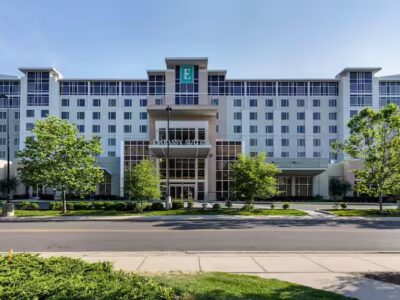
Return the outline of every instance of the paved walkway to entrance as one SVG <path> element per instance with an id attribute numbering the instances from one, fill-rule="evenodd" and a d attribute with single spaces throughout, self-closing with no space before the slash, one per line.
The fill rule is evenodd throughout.
<path id="1" fill-rule="evenodd" d="M 111 261 L 116 269 L 145 273 L 174 272 L 226 272 L 257 275 L 264 278 L 275 278 L 297 283 L 315 288 L 331 291 L 362 300 L 396 300 L 400 299 L 400 286 L 364 278 L 359 274 L 365 272 L 400 271 L 400 253 L 373 253 L 369 252 L 361 253 L 338 252 L 334 253 L 299 253 L 281 252 L 277 253 L 255 252 L 47 252 L 40 255 L 45 256 L 66 256 L 82 258 L 90 262 L 99 261 Z"/>

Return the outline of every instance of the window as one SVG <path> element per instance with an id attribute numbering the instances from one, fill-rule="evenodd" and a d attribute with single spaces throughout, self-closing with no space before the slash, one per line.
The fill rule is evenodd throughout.
<path id="1" fill-rule="evenodd" d="M 329 113 L 329 120 L 337 120 L 337 113 L 336 112 L 333 112 Z"/>
<path id="2" fill-rule="evenodd" d="M 140 133 L 146 133 L 147 131 L 147 125 L 140 125 L 139 129 Z"/>
<path id="3" fill-rule="evenodd" d="M 101 113 L 99 112 L 93 112 L 92 114 L 93 120 L 97 120 L 101 119 Z"/>
<path id="4" fill-rule="evenodd" d="M 14 127 L 14 131 L 17 132 L 21 131 L 20 130 L 20 127 L 17 123 Z"/>
<path id="5" fill-rule="evenodd" d="M 267 125 L 265 128 L 266 133 L 273 133 L 273 125 Z"/>
<path id="6" fill-rule="evenodd" d="M 313 107 L 320 107 L 320 99 L 313 99 Z"/>
<path id="7" fill-rule="evenodd" d="M 266 99 L 265 102 L 265 106 L 269 107 L 273 107 L 273 99 Z"/>
<path id="8" fill-rule="evenodd" d="M 65 120 L 69 119 L 69 112 L 61 112 L 61 118 Z"/>
<path id="9" fill-rule="evenodd" d="M 131 107 L 132 105 L 132 99 L 124 99 L 124 106 L 127 107 Z"/>
<path id="10" fill-rule="evenodd" d="M 333 125 L 329 126 L 329 133 L 337 133 L 337 126 L 336 125 Z"/>
<path id="11" fill-rule="evenodd" d="M 88 82 L 82 81 L 60 81 L 60 95 L 87 95 L 88 93 Z"/>
<path id="12" fill-rule="evenodd" d="M 257 126 L 253 125 L 250 125 L 250 133 L 257 133 Z"/>
<path id="13" fill-rule="evenodd" d="M 271 138 L 267 139 L 266 140 L 266 146 L 268 146 L 272 147 L 274 144 L 274 140 Z"/>
<path id="14" fill-rule="evenodd" d="M 265 115 L 265 119 L 268 120 L 273 120 L 273 113 L 271 112 L 266 112 Z"/>
<path id="15" fill-rule="evenodd" d="M 70 103 L 69 99 L 64 99 L 66 98 L 62 99 L 61 104 L 63 107 L 69 107 Z"/>
<path id="16" fill-rule="evenodd" d="M 329 146 L 332 147 L 333 145 L 337 140 L 338 139 L 329 139 Z"/>
<path id="17" fill-rule="evenodd" d="M 131 133 L 132 129 L 132 126 L 130 125 L 124 125 L 124 133 Z"/>
<path id="18" fill-rule="evenodd" d="M 304 107 L 305 105 L 305 100 L 303 99 L 297 99 L 297 107 Z"/>
<path id="19" fill-rule="evenodd" d="M 242 113 L 240 112 L 234 112 L 234 120 L 241 120 L 242 118 Z"/>
<path id="20" fill-rule="evenodd" d="M 108 102 L 108 106 L 111 107 L 116 107 L 116 99 L 109 99 Z"/>
<path id="21" fill-rule="evenodd" d="M 0 112 L 0 119 L 7 119 L 7 112 Z"/>
<path id="22" fill-rule="evenodd" d="M 148 93 L 148 87 L 147 89 L 148 83 L 145 81 L 124 81 L 126 82 L 122 82 L 122 95 L 147 95 Z"/>
<path id="23" fill-rule="evenodd" d="M 7 129 L 6 125 L 0 125 L 0 132 L 6 132 L 7 130 Z"/>
<path id="24" fill-rule="evenodd" d="M 321 157 L 321 153 L 317 151 L 313 152 L 313 157 L 316 158 L 320 158 Z"/>
<path id="25" fill-rule="evenodd" d="M 100 107 L 101 105 L 101 100 L 99 99 L 93 99 L 93 107 Z"/>
<path id="26" fill-rule="evenodd" d="M 217 134 L 219 131 L 219 127 L 220 126 L 216 125 L 216 130 Z"/>
<path id="27" fill-rule="evenodd" d="M 289 100 L 287 99 L 281 99 L 281 107 L 288 107 L 289 105 Z"/>
<path id="28" fill-rule="evenodd" d="M 305 139 L 297 139 L 297 146 L 300 147 L 304 147 L 305 145 Z"/>
<path id="29" fill-rule="evenodd" d="M 77 106 L 80 107 L 85 107 L 85 99 L 77 99 Z"/>
<path id="30" fill-rule="evenodd" d="M 48 117 L 49 113 L 49 110 L 41 110 L 41 117 L 44 118 Z"/>
<path id="31" fill-rule="evenodd" d="M 281 112 L 281 120 L 288 120 L 289 118 L 289 112 Z"/>
<path id="32" fill-rule="evenodd" d="M 310 94 L 316 96 L 334 96 L 338 95 L 339 91 L 339 83 L 337 82 L 310 82 Z"/>
<path id="33" fill-rule="evenodd" d="M 297 112 L 297 120 L 305 120 L 305 112 Z"/>
<path id="34" fill-rule="evenodd" d="M 6 138 L 0 138 L 0 145 L 6 145 Z"/>
<path id="35" fill-rule="evenodd" d="M 114 138 L 108 138 L 108 146 L 115 146 L 116 144 L 116 139 Z"/>
<path id="36" fill-rule="evenodd" d="M 14 113 L 14 118 L 16 119 L 20 119 L 20 113 L 21 112 L 17 111 L 15 112 Z"/>
<path id="37" fill-rule="evenodd" d="M 218 106 L 219 104 L 219 99 L 211 99 L 211 104 L 214 106 Z"/>
<path id="38" fill-rule="evenodd" d="M 329 155 L 329 159 L 332 160 L 337 160 L 337 153 L 335 152 L 330 152 Z"/>
<path id="39" fill-rule="evenodd" d="M 28 94 L 27 97 L 27 106 L 49 106 L 49 95 L 47 94 Z"/>
<path id="40" fill-rule="evenodd" d="M 281 139 L 281 146 L 286 146 L 284 147 L 289 146 L 289 139 Z"/>
<path id="41" fill-rule="evenodd" d="M 337 100 L 335 99 L 329 99 L 329 107 L 336 107 L 337 105 Z"/>
<path id="42" fill-rule="evenodd" d="M 114 151 L 108 151 L 108 157 L 115 157 L 116 156 L 116 152 Z"/>
<path id="43" fill-rule="evenodd" d="M 268 155 L 266 156 L 270 158 L 274 157 L 274 153 L 271 151 L 270 151 L 266 153 Z"/>
<path id="44" fill-rule="evenodd" d="M 355 116 L 356 114 L 357 116 L 358 111 L 356 110 L 350 110 L 350 116 L 351 118 Z"/>
<path id="45" fill-rule="evenodd" d="M 100 133 L 100 125 L 92 125 L 92 132 L 95 133 Z"/>
<path id="46" fill-rule="evenodd" d="M 321 133 L 321 131 L 320 126 L 316 125 L 314 125 L 313 128 L 313 133 Z"/>
<path id="47" fill-rule="evenodd" d="M 350 72 L 350 93 L 353 94 L 363 94 L 367 93 L 371 94 L 372 92 L 372 72 Z"/>
<path id="48" fill-rule="evenodd" d="M 116 112 L 109 112 L 108 115 L 108 119 L 111 120 L 115 120 L 116 118 Z"/>
<path id="49" fill-rule="evenodd" d="M 250 151 L 249 155 L 250 153 L 250 157 L 256 157 L 257 156 L 257 152 L 255 151 Z"/>
<path id="50" fill-rule="evenodd" d="M 27 131 L 31 131 L 34 127 L 34 124 L 32 123 L 26 123 L 26 129 Z"/>
<path id="51" fill-rule="evenodd" d="M 313 120 L 320 120 L 321 118 L 321 113 L 319 112 L 314 112 L 313 115 Z"/>
<path id="52" fill-rule="evenodd" d="M 139 118 L 141 119 L 139 120 L 147 120 L 147 112 L 140 112 Z"/>
<path id="53" fill-rule="evenodd" d="M 305 156 L 305 152 L 297 152 L 297 157 L 302 158 L 306 157 Z"/>
<path id="54" fill-rule="evenodd" d="M 216 112 L 216 118 L 218 121 L 219 117 L 219 112 Z"/>
<path id="55" fill-rule="evenodd" d="M 289 133 L 289 127 L 290 126 L 285 125 L 281 126 L 281 133 Z"/>
<path id="56" fill-rule="evenodd" d="M 284 158 L 290 157 L 289 156 L 289 152 L 285 151 L 282 151 L 281 153 L 281 157 Z"/>
<path id="57" fill-rule="evenodd" d="M 234 128 L 234 133 L 241 133 L 241 126 L 239 125 L 235 125 Z"/>
<path id="58" fill-rule="evenodd" d="M 130 112 L 124 112 L 124 119 L 127 120 L 131 120 L 132 118 L 132 113 Z"/>
<path id="59" fill-rule="evenodd" d="M 116 131 L 116 126 L 114 125 L 108 125 L 108 132 L 111 133 L 115 133 Z"/>
<path id="60" fill-rule="evenodd" d="M 30 109 L 26 111 L 26 117 L 34 117 L 35 111 Z"/>
<path id="61" fill-rule="evenodd" d="M 306 96 L 307 94 L 307 86 L 308 86 L 307 82 L 278 82 L 278 95 L 289 96 Z"/>
<path id="62" fill-rule="evenodd" d="M 119 93 L 119 82 L 99 81 L 94 81 L 90 82 L 90 91 L 91 95 L 118 95 Z"/>
<path id="63" fill-rule="evenodd" d="M 253 138 L 251 138 L 250 141 L 250 146 L 254 147 L 257 146 L 257 139 Z"/>
<path id="64" fill-rule="evenodd" d="M 140 106 L 142 107 L 146 107 L 147 105 L 147 99 L 140 99 Z"/>
<path id="65" fill-rule="evenodd" d="M 241 107 L 242 106 L 241 102 L 242 104 L 241 99 L 234 99 L 234 106 L 237 107 Z"/>
<path id="66" fill-rule="evenodd" d="M 250 107 L 257 107 L 257 99 L 250 99 L 249 104 Z"/>
<path id="67" fill-rule="evenodd" d="M 257 112 L 250 112 L 249 116 L 250 120 L 257 120 Z"/>
<path id="68" fill-rule="evenodd" d="M 372 95 L 351 95 L 350 98 L 350 106 L 371 106 L 372 104 Z"/>
<path id="69" fill-rule="evenodd" d="M 247 95 L 255 96 L 274 95 L 276 94 L 275 82 L 266 82 L 254 81 L 250 81 L 248 82 L 247 83 Z"/>
<path id="70" fill-rule="evenodd" d="M 313 139 L 313 146 L 316 147 L 320 147 L 321 145 L 321 140 L 319 139 L 315 139 L 317 138 Z"/>
<path id="71" fill-rule="evenodd" d="M 80 119 L 85 119 L 85 112 L 77 112 L 77 117 L 78 121 Z"/>
<path id="72" fill-rule="evenodd" d="M 297 133 L 304 134 L 305 132 L 305 126 L 303 125 L 298 125 L 297 128 Z"/>
<path id="73" fill-rule="evenodd" d="M 162 98 L 158 98 L 156 99 L 155 100 L 155 105 L 159 106 L 163 105 L 163 99 Z"/>
<path id="74" fill-rule="evenodd" d="M 20 142 L 19 137 L 15 137 L 17 138 L 14 138 L 14 145 L 19 145 L 19 140 Z"/>

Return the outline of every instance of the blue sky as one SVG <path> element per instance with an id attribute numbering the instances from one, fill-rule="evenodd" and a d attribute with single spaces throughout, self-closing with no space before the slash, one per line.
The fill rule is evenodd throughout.
<path id="1" fill-rule="evenodd" d="M 400 73 L 400 1 L 379 0 L 283 0 L 279 1 L 255 0 L 157 0 L 136 1 L 42 0 L 0 0 L 0 74 L 20 75 L 17 68 L 21 66 L 54 66 L 67 77 L 145 78 L 147 69 L 165 68 L 164 56 L 208 56 L 210 68 L 228 70 L 227 78 L 266 78 L 333 77 L 345 66 L 382 66 L 381 75 Z"/>

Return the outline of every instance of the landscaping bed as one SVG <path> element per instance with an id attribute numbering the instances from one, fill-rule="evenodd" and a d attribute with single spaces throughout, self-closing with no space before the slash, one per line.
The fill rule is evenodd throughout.
<path id="1" fill-rule="evenodd" d="M 344 217 L 400 217 L 400 210 L 398 209 L 384 209 L 382 214 L 380 214 L 379 209 L 342 209 L 340 210 L 325 210 L 327 211 L 334 214 L 334 215 Z"/>
<path id="2" fill-rule="evenodd" d="M 82 260 L 64 257 L 50 258 L 42 258 L 36 255 L 26 254 L 9 255 L 0 257 L 0 299 L 118 299 L 173 300 L 240 299 L 270 299 L 303 300 L 307 299 L 340 300 L 351 299 L 343 296 L 290 283 L 273 279 L 263 279 L 255 276 L 235 275 L 223 273 L 204 273 L 189 275 L 158 275 L 153 277 L 112 270 L 112 265 L 106 262 L 88 263 Z"/>
<path id="3" fill-rule="evenodd" d="M 391 283 L 395 284 L 400 285 L 400 272 L 377 272 L 373 273 L 366 273 L 362 275 L 367 278 L 385 282 Z"/>

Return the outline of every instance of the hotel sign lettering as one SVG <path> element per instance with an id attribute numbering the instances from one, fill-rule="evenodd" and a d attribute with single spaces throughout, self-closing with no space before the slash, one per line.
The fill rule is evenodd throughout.
<path id="1" fill-rule="evenodd" d="M 180 83 L 187 84 L 193 84 L 194 82 L 194 66 L 192 65 L 181 65 L 180 68 Z"/>
<path id="2" fill-rule="evenodd" d="M 153 143 L 155 145 L 168 145 L 166 144 L 173 145 L 205 145 L 207 141 L 203 140 L 194 140 L 188 139 L 184 140 L 172 139 L 170 140 L 154 140 Z"/>

